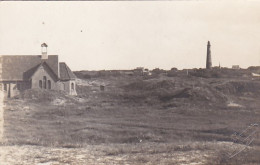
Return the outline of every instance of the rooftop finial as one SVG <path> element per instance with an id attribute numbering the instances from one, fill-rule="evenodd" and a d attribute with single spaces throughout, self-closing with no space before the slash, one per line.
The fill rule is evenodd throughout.
<path id="1" fill-rule="evenodd" d="M 47 47 L 49 46 L 45 43 L 41 44 L 41 47 Z"/>
<path id="2" fill-rule="evenodd" d="M 42 53 L 41 59 L 45 59 L 44 60 L 48 59 L 47 49 L 48 45 L 45 43 L 43 43 L 42 45 L 41 43 Z"/>

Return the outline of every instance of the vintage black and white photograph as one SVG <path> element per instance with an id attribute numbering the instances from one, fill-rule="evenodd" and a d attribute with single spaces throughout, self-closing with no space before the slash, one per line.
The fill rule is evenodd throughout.
<path id="1" fill-rule="evenodd" d="M 136 1 L 124 1 L 0 1 L 0 165 L 260 165 L 260 7 L 260 0 L 208 0 Z"/>

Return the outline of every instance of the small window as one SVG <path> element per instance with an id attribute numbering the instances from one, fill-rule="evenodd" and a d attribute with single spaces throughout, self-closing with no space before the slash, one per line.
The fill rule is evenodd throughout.
<path id="1" fill-rule="evenodd" d="M 52 81 L 48 80 L 48 89 L 51 89 L 51 82 Z"/>
<path id="2" fill-rule="evenodd" d="M 39 87 L 42 88 L 42 80 L 39 80 Z"/>
<path id="3" fill-rule="evenodd" d="M 71 83 L 71 90 L 74 90 L 74 83 Z"/>
<path id="4" fill-rule="evenodd" d="M 43 76 L 43 88 L 46 89 L 47 87 L 47 80 L 46 76 Z"/>

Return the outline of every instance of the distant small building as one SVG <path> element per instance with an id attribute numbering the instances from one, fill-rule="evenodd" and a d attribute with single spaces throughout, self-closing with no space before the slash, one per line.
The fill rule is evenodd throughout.
<path id="1" fill-rule="evenodd" d="M 260 66 L 251 66 L 247 68 L 249 70 L 254 73 L 260 74 Z"/>
<path id="2" fill-rule="evenodd" d="M 142 76 L 144 73 L 144 67 L 137 67 L 137 68 L 133 70 L 134 74 L 135 75 Z"/>
<path id="3" fill-rule="evenodd" d="M 240 66 L 238 65 L 232 65 L 232 69 L 240 69 Z"/>
<path id="4" fill-rule="evenodd" d="M 100 90 L 103 91 L 105 90 L 105 86 L 104 85 L 100 85 Z"/>
<path id="5" fill-rule="evenodd" d="M 63 62 L 58 62 L 58 55 L 47 55 L 47 44 L 41 44 L 42 50 L 42 55 L 4 55 L 0 56 L 0 90 L 3 90 L 7 97 L 12 97 L 18 95 L 22 91 L 29 89 L 59 90 L 63 90 L 72 95 L 76 95 L 76 77 L 67 65 Z"/>

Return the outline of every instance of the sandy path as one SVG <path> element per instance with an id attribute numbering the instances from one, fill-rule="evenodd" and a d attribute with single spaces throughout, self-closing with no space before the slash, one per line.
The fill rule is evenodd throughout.
<path id="1" fill-rule="evenodd" d="M 83 148 L 60 148 L 37 146 L 24 145 L 22 146 L 0 146 L 0 150 L 5 151 L 5 156 L 2 160 L 1 165 L 87 165 L 85 164 L 94 165 L 119 165 L 123 164 L 127 165 L 136 164 L 174 164 L 178 165 L 189 164 L 193 163 L 197 165 L 207 165 L 205 159 L 208 153 L 204 152 L 197 151 L 193 151 L 169 153 L 155 153 L 151 154 L 145 153 L 129 153 L 114 155 L 107 155 L 104 151 L 105 148 L 101 146 L 87 146 Z"/>

